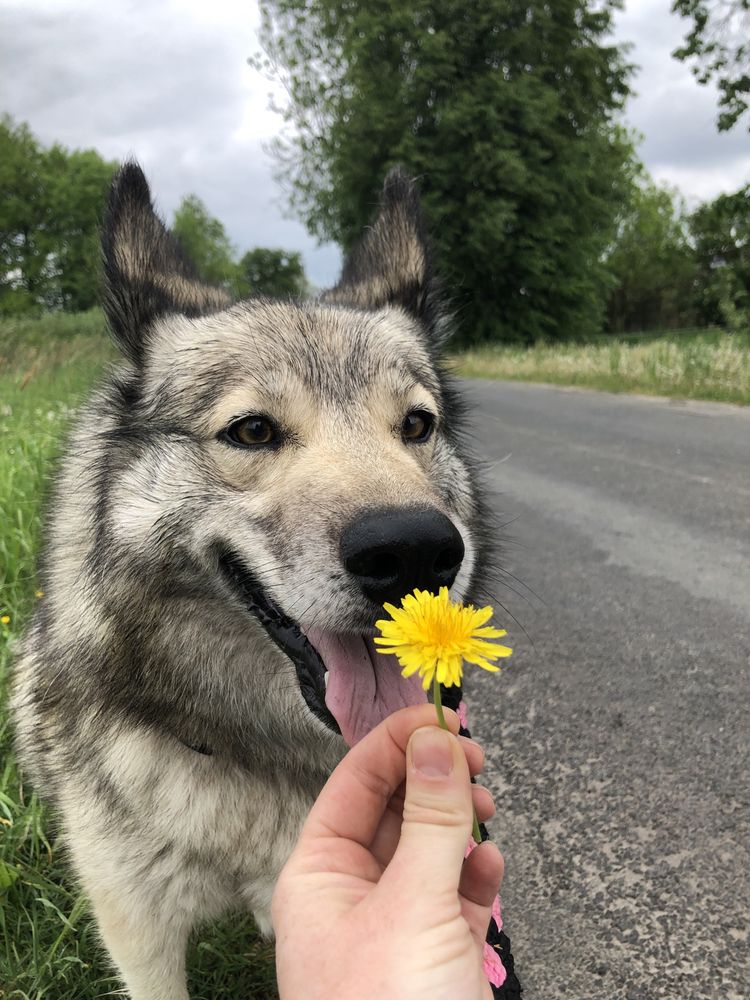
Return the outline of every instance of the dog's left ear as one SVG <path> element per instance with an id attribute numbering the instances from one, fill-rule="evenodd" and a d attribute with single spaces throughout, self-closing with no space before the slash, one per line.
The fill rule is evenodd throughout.
<path id="1" fill-rule="evenodd" d="M 154 210 L 147 181 L 140 167 L 131 160 L 120 169 L 111 186 L 102 235 L 105 292 L 103 306 L 113 334 L 126 355 L 138 365 L 142 360 L 150 326 L 159 316 L 172 312 L 193 317 L 227 307 L 231 301 L 225 290 L 202 283 L 176 240 Z"/>
<path id="2" fill-rule="evenodd" d="M 436 282 L 433 276 L 431 257 L 417 190 L 414 182 L 400 166 L 390 171 L 385 180 L 379 213 L 373 225 L 367 229 L 345 262 L 339 283 L 321 297 L 322 301 L 349 305 L 365 309 L 377 309 L 389 305 L 398 305 L 423 323 L 430 334 L 436 335 L 439 322 Z"/>

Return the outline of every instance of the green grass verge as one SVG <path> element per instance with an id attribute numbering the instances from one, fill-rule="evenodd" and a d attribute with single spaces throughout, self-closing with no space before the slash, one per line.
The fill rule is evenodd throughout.
<path id="1" fill-rule="evenodd" d="M 750 337 L 713 330 L 690 330 L 661 335 L 649 334 L 601 339 L 592 343 L 539 344 L 528 347 L 509 345 L 494 345 L 467 350 L 454 355 L 452 359 L 459 374 L 467 377 L 526 381 L 585 387 L 613 392 L 630 392 L 690 399 L 710 400 L 750 405 Z"/>
<path id="2" fill-rule="evenodd" d="M 12 641 L 19 636 L 36 598 L 35 561 L 40 533 L 40 514 L 45 492 L 63 436 L 78 405 L 113 354 L 99 311 L 76 316 L 48 315 L 37 319 L 0 320 L 0 619 L 0 652 L 0 999 L 5 1000 L 90 1000 L 119 992 L 121 987 L 97 939 L 96 928 L 86 903 L 70 875 L 50 817 L 31 788 L 23 781 L 13 758 L 11 729 L 6 707 Z M 195 937 L 189 960 L 191 997 L 195 1000 L 263 1000 L 276 996 L 272 949 L 259 939 L 249 917 L 228 919 Z"/>

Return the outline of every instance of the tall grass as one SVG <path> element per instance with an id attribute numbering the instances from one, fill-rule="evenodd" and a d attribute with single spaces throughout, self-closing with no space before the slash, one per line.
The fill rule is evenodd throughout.
<path id="1" fill-rule="evenodd" d="M 509 345 L 493 345 L 457 353 L 453 359 L 458 371 L 467 377 L 529 381 L 587 387 L 615 392 L 634 392 L 666 396 L 750 404 L 750 336 L 728 334 L 721 331 L 686 331 L 666 336 L 642 334 L 637 336 L 602 339 L 592 343 L 539 344 L 528 347 Z"/>
<path id="2" fill-rule="evenodd" d="M 38 593 L 34 572 L 40 533 L 41 505 L 61 442 L 78 405 L 113 354 L 99 311 L 76 316 L 56 315 L 38 318 L 0 321 L 0 999 L 5 1000 L 88 1000 L 117 993 L 122 989 L 97 939 L 96 928 L 85 900 L 71 876 L 50 815 L 19 772 L 13 756 L 11 727 L 6 707 L 13 642 L 21 633 Z M 266 999 L 276 995 L 271 948 L 259 940 L 249 918 L 230 919 L 201 933 L 193 943 L 189 964 L 192 1000 Z"/>

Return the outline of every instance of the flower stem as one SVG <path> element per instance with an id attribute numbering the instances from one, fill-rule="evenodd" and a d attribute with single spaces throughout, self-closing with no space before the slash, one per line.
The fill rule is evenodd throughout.
<path id="1" fill-rule="evenodd" d="M 440 685 L 436 674 L 433 681 L 433 700 L 436 710 L 439 726 L 448 731 L 448 727 L 446 722 L 442 705 L 441 692 Z M 472 837 L 477 845 L 481 844 L 482 840 L 481 833 L 479 827 L 476 811 L 472 809 L 473 816 Z"/>
<path id="2" fill-rule="evenodd" d="M 433 680 L 433 699 L 440 727 L 448 731 L 448 727 L 446 722 L 442 705 L 441 690 L 440 685 L 437 679 L 437 673 Z"/>

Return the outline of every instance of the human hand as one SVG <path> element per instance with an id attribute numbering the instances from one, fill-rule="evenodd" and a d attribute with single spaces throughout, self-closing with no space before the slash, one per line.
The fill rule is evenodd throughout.
<path id="1" fill-rule="evenodd" d="M 470 784 L 469 775 L 480 772 L 484 754 L 474 742 L 455 736 L 459 722 L 454 712 L 445 711 L 451 734 L 437 727 L 433 705 L 409 707 L 388 717 L 349 752 L 324 787 L 304 826 L 297 845 L 279 879 L 272 902 L 272 920 L 276 932 L 278 985 L 282 1000 L 422 1000 L 488 1000 L 492 994 L 482 968 L 482 951 L 493 903 L 503 875 L 503 860 L 497 848 L 487 841 L 463 860 L 472 826 L 472 802 L 481 821 L 495 812 L 488 790 Z"/>

